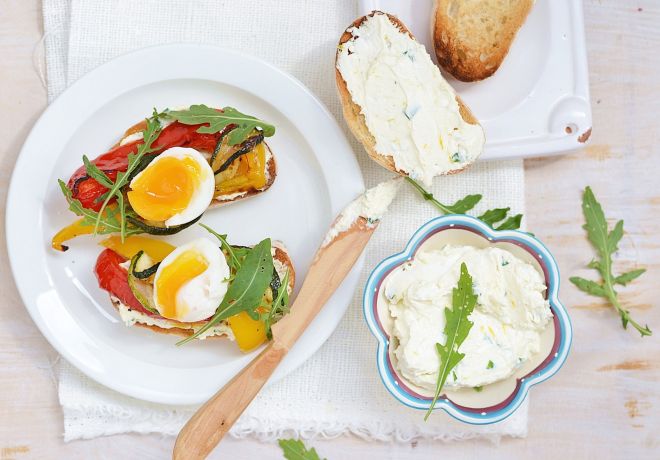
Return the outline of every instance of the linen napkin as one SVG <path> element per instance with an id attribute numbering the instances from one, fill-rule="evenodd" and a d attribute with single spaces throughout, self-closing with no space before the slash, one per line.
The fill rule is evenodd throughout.
<path id="1" fill-rule="evenodd" d="M 358 15 L 355 0 L 273 0 L 266 2 L 247 0 L 157 0 L 98 2 L 75 0 L 43 0 L 43 11 L 49 100 L 53 99 L 70 84 L 95 67 L 123 53 L 146 46 L 172 42 L 193 42 L 215 44 L 249 53 L 272 63 L 297 77 L 319 97 L 346 129 L 335 88 L 333 67 L 336 41 L 341 31 Z M 371 269 L 383 258 L 401 249 L 418 226 L 437 215 L 437 211 L 408 188 L 403 187 L 366 251 L 366 262 L 357 291 L 340 325 L 321 350 L 297 370 L 281 381 L 266 388 L 249 407 L 230 432 L 235 437 L 255 436 L 261 440 L 289 436 L 330 438 L 349 433 L 371 440 L 388 441 L 408 441 L 418 438 L 452 440 L 485 437 L 496 440 L 503 436 L 525 437 L 527 429 L 527 402 L 506 421 L 486 426 L 473 426 L 460 423 L 439 410 L 425 423 L 422 412 L 404 407 L 390 396 L 380 382 L 375 363 L 375 342 L 362 319 L 361 290 Z M 144 402 L 121 395 L 92 381 L 64 360 L 59 361 L 59 396 L 64 416 L 65 441 L 129 432 L 175 434 L 193 413 L 194 407 L 174 407 Z M 510 206 L 515 213 L 524 211 L 524 175 L 521 160 L 478 163 L 461 175 L 437 179 L 432 190 L 441 201 L 451 203 L 469 193 L 482 193 L 484 197 L 475 213 L 488 208 Z M 371 161 L 354 140 L 353 145 L 367 185 L 372 186 L 392 175 Z"/>

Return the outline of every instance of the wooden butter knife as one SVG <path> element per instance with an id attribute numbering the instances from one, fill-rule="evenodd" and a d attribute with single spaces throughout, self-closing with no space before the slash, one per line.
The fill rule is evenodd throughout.
<path id="1" fill-rule="evenodd" d="M 376 207 L 370 206 L 378 214 L 360 215 L 370 208 L 361 201 L 374 196 L 374 192 L 384 192 L 376 189 L 388 183 L 386 182 L 368 191 L 345 209 L 335 222 L 323 244 L 317 252 L 301 288 L 288 314 L 272 326 L 273 338 L 262 352 L 200 408 L 185 425 L 176 439 L 173 454 L 175 460 L 187 460 L 204 459 L 215 447 L 262 388 L 284 357 L 344 279 L 363 251 L 395 193 L 398 185 L 386 196 L 380 197 Z"/>

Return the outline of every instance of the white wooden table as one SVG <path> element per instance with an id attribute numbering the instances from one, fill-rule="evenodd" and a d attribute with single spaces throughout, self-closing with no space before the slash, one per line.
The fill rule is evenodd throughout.
<path id="1" fill-rule="evenodd" d="M 590 146 L 561 157 L 526 162 L 527 227 L 549 246 L 559 261 L 563 276 L 561 297 L 571 313 L 576 337 L 567 363 L 554 379 L 533 390 L 528 437 L 522 440 L 504 440 L 498 447 L 486 442 L 389 444 L 369 443 L 350 437 L 312 443 L 322 455 L 332 460 L 352 458 L 478 458 L 486 455 L 494 459 L 533 457 L 537 459 L 609 458 L 660 459 L 660 205 L 660 1 L 584 0 L 593 106 L 594 127 Z M 70 459 L 111 458 L 168 459 L 174 440 L 157 436 L 124 435 L 63 444 L 61 434 L 63 429 L 52 366 L 57 355 L 33 324 L 19 298 L 8 266 L 3 222 L 0 233 L 0 460 L 37 458 Z M 4 219 L 6 192 L 16 156 L 30 128 L 46 105 L 46 94 L 35 68 L 33 51 L 43 32 L 39 0 L 0 0 L 0 153 L 0 219 Z M 583 268 L 593 254 L 581 228 L 580 191 L 590 184 L 611 218 L 624 218 L 627 232 L 614 263 L 622 271 L 643 264 L 649 272 L 621 292 L 622 299 L 639 321 L 648 323 L 656 335 L 642 340 L 634 331 L 623 331 L 616 313 L 601 300 L 581 294 L 566 280 L 572 275 L 594 276 Z M 253 459 L 283 458 L 274 444 L 228 439 L 222 442 L 212 458 Z"/>

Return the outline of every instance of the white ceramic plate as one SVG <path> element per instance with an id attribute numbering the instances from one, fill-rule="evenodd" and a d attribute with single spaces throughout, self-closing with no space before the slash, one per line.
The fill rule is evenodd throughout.
<path id="1" fill-rule="evenodd" d="M 176 348 L 177 337 L 122 325 L 107 296 L 99 287 L 91 269 L 101 248 L 90 237 L 72 241 L 68 252 L 58 253 L 48 247 L 52 236 L 59 228 L 74 220 L 57 185 L 57 178 L 67 179 L 80 164 L 83 153 L 93 157 L 107 150 L 125 129 L 151 113 L 153 107 L 161 108 L 201 103 L 216 107 L 229 105 L 274 123 L 278 131 L 268 141 L 278 160 L 279 174 L 271 189 L 263 194 L 207 213 L 201 221 L 228 235 L 233 243 L 251 245 L 268 236 L 283 241 L 291 252 L 300 285 L 316 250 L 335 215 L 364 188 L 361 173 L 345 135 L 320 101 L 297 80 L 261 60 L 220 48 L 196 45 L 172 45 L 145 49 L 115 59 L 84 76 L 49 106 L 32 130 L 17 161 L 10 186 L 6 218 L 9 255 L 16 283 L 27 309 L 46 338 L 68 360 L 88 376 L 113 389 L 139 399 L 172 404 L 194 404 L 206 400 L 244 366 L 256 354 L 242 354 L 234 344 L 226 340 L 202 341 Z M 309 358 L 332 333 L 347 308 L 358 280 L 362 258 L 277 370 L 271 382 L 283 377 Z M 206 233 L 197 226 L 172 237 L 178 244 Z"/>
<path id="2" fill-rule="evenodd" d="M 592 125 L 582 4 L 582 0 L 537 0 L 525 23 L 517 35 L 505 60 L 494 75 L 480 82 L 462 83 L 445 74 L 485 128 L 487 141 L 482 159 L 525 157 L 556 154 L 579 147 L 588 139 Z M 435 61 L 431 37 L 431 23 L 433 0 L 360 0 L 360 14 L 366 14 L 375 9 L 398 16 L 425 46 Z"/>

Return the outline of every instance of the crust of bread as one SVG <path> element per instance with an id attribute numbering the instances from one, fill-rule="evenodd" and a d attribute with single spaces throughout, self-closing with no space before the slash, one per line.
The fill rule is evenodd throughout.
<path id="1" fill-rule="evenodd" d="M 269 159 L 266 165 L 266 169 L 268 177 L 266 184 L 262 187 L 258 189 L 251 189 L 244 194 L 239 196 L 236 196 L 226 200 L 220 200 L 215 197 L 207 209 L 211 209 L 226 205 L 258 194 L 268 190 L 275 180 L 277 173 L 277 166 L 274 154 L 264 139 L 263 143 L 269 154 Z M 113 148 L 119 145 L 126 138 L 132 134 L 146 130 L 146 121 L 143 120 L 129 127 L 118 142 L 113 147 Z"/>
<path id="2" fill-rule="evenodd" d="M 397 169 L 392 155 L 384 155 L 377 152 L 375 139 L 367 127 L 364 115 L 361 112 L 361 107 L 353 101 L 346 83 L 337 67 L 337 60 L 341 49 L 337 48 L 335 63 L 335 74 L 337 87 L 341 102 L 344 117 L 351 131 L 374 161 L 386 169 L 403 176 L 408 176 L 407 172 Z M 369 17 L 379 14 L 385 14 L 392 23 L 402 32 L 415 39 L 413 35 L 399 19 L 392 15 L 375 10 L 368 15 L 358 18 L 344 31 L 339 40 L 339 45 L 344 44 L 353 37 L 349 30 L 354 27 L 358 27 Z M 458 95 L 456 95 L 460 115 L 468 124 L 480 124 L 476 118 Z M 447 175 L 458 173 L 464 170 L 471 163 L 467 163 L 463 168 L 446 172 Z"/>
<path id="3" fill-rule="evenodd" d="M 432 35 L 437 60 L 443 68 L 458 80 L 469 82 L 482 80 L 495 73 L 505 58 L 518 31 L 525 21 L 534 3 L 534 0 L 493 0 L 464 2 L 464 0 L 434 0 Z"/>
<path id="4" fill-rule="evenodd" d="M 277 241 L 273 245 L 275 252 L 273 258 L 282 263 L 289 271 L 289 286 L 292 291 L 295 285 L 295 270 L 291 259 L 285 247 Z M 157 333 L 166 334 L 172 334 L 187 337 L 193 335 L 193 331 L 190 329 L 179 328 L 175 327 L 171 328 L 164 328 L 154 325 L 149 325 L 137 322 L 132 326 L 138 326 L 152 331 Z M 113 306 L 118 312 L 122 303 L 118 299 L 111 295 L 110 294 L 110 299 Z M 206 338 L 205 340 L 212 339 L 226 339 L 226 335 L 214 335 Z M 281 276 L 284 276 L 284 273 L 277 273 Z"/>

